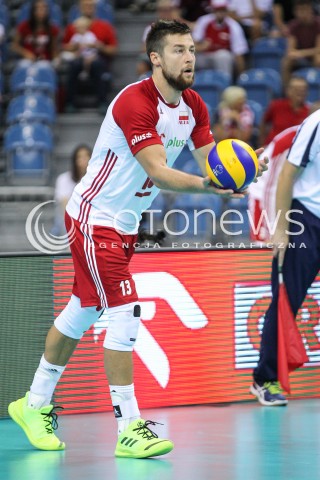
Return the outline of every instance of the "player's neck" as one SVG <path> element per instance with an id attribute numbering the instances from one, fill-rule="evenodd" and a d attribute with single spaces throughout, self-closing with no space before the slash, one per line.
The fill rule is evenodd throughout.
<path id="1" fill-rule="evenodd" d="M 165 101 L 167 103 L 173 105 L 178 105 L 180 101 L 182 93 L 181 91 L 178 91 L 171 87 L 163 77 L 162 78 L 156 75 L 153 75 L 152 77 L 155 85 L 160 94 Z"/>

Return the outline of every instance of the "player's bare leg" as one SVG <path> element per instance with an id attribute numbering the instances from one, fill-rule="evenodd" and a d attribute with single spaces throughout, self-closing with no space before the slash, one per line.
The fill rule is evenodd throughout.
<path id="1" fill-rule="evenodd" d="M 162 455 L 171 451 L 173 447 L 173 443 L 169 440 L 161 439 L 149 429 L 149 425 L 154 425 L 156 422 L 145 421 L 140 418 L 140 414 L 134 393 L 133 376 L 133 360 L 131 351 L 118 351 L 105 348 L 104 352 L 105 370 L 109 381 L 110 391 L 114 412 L 118 422 L 118 434 L 119 436 L 116 448 L 115 455 L 119 457 L 143 458 L 154 456 Z"/>
<path id="2" fill-rule="evenodd" d="M 73 294 L 68 304 L 55 321 L 55 325 L 51 327 L 47 335 L 44 354 L 35 373 L 29 392 L 22 398 L 10 403 L 8 410 L 11 417 L 24 431 L 32 445 L 43 450 L 63 450 L 65 446 L 53 432 L 57 427 L 57 415 L 55 410 L 60 407 L 55 407 L 50 403 L 55 388 L 64 370 L 67 363 L 83 334 L 97 319 L 100 314 L 95 307 L 81 307 L 80 299 Z"/>
<path id="3" fill-rule="evenodd" d="M 66 366 L 78 343 L 79 343 L 79 339 L 73 339 L 64 335 L 53 325 L 50 329 L 46 337 L 44 357 L 46 361 L 52 364 L 60 366 Z"/>

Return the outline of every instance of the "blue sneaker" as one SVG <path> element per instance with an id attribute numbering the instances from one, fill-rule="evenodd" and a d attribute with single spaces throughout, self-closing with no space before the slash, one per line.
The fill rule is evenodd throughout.
<path id="1" fill-rule="evenodd" d="M 283 406 L 287 405 L 288 401 L 282 393 L 279 382 L 277 381 L 270 381 L 265 383 L 261 386 L 255 382 L 250 386 L 250 391 L 253 395 L 257 397 L 258 401 L 265 406 Z"/>

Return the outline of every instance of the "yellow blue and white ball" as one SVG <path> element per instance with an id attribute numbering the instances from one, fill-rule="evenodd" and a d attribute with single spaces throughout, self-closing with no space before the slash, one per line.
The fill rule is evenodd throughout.
<path id="1" fill-rule="evenodd" d="M 217 143 L 208 154 L 206 161 L 206 166 L 207 174 L 213 182 L 215 186 L 226 189 L 230 189 L 237 191 L 246 189 L 255 178 L 257 176 L 259 164 L 257 156 L 255 152 L 250 145 L 243 141 L 235 139 L 226 139 Z"/>

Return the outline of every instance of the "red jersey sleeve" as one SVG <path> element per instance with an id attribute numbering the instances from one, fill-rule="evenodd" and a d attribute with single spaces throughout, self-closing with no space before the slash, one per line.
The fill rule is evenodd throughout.
<path id="1" fill-rule="evenodd" d="M 74 26 L 72 24 L 68 24 L 65 29 L 63 38 L 62 42 L 63 44 L 67 44 L 71 41 L 70 40 L 75 32 Z"/>
<path id="2" fill-rule="evenodd" d="M 106 45 L 117 46 L 118 43 L 115 30 L 111 24 L 111 23 L 99 19 L 95 19 L 92 23 L 90 29 L 97 37 L 100 41 Z"/>
<path id="3" fill-rule="evenodd" d="M 194 118 L 196 123 L 191 134 L 191 139 L 193 143 L 195 149 L 197 149 L 214 142 L 214 140 L 210 125 L 210 121 L 208 111 L 206 106 L 199 94 L 192 90 L 188 89 L 183 93 L 183 97 L 185 101 L 189 106 L 192 110 Z M 192 150 L 194 148 L 189 148 Z"/>
<path id="4" fill-rule="evenodd" d="M 23 37 L 25 36 L 29 33 L 28 30 L 28 22 L 26 21 L 22 21 L 22 22 L 18 24 L 17 29 L 17 30 L 22 38 Z"/>
<path id="5" fill-rule="evenodd" d="M 135 155 L 142 149 L 148 146 L 156 144 L 164 145 L 156 129 L 159 116 L 156 106 L 156 99 L 142 94 L 138 88 L 129 88 L 122 93 L 115 102 L 112 111 L 115 122 L 122 130 L 132 154 Z"/>

